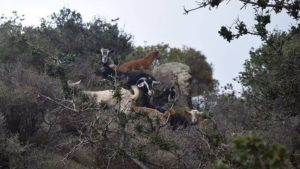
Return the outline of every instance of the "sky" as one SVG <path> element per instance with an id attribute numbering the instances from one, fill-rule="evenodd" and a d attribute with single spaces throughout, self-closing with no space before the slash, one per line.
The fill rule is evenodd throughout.
<path id="1" fill-rule="evenodd" d="M 243 10 L 239 10 L 243 5 L 237 1 L 230 1 L 230 3 L 219 6 L 218 9 L 202 9 L 194 11 L 185 16 L 183 7 L 192 8 L 196 6 L 195 0 L 53 0 L 49 1 L 43 0 L 1 0 L 0 14 L 7 16 L 11 16 L 13 11 L 17 11 L 19 15 L 25 15 L 24 25 L 29 25 L 36 26 L 40 24 L 40 19 L 49 17 L 52 13 L 57 12 L 64 7 L 69 8 L 78 12 L 82 15 L 84 22 L 92 21 L 93 18 L 98 17 L 102 18 L 109 22 L 113 19 L 120 18 L 117 22 L 120 29 L 134 36 L 133 42 L 135 46 L 154 45 L 161 43 L 168 44 L 172 47 L 182 48 L 184 46 L 191 47 L 201 52 L 206 56 L 208 63 L 212 64 L 213 68 L 213 77 L 219 81 L 221 87 L 231 82 L 236 90 L 241 92 L 241 85 L 233 81 L 243 69 L 243 64 L 249 57 L 249 52 L 251 48 L 258 48 L 262 43 L 258 37 L 249 35 L 233 41 L 229 44 L 226 40 L 219 36 L 218 31 L 222 25 L 230 26 L 236 18 L 244 21 L 248 24 L 253 24 L 254 12 L 250 6 Z M 283 13 L 272 18 L 271 22 L 270 29 L 286 30 L 293 23 L 291 19 Z"/>

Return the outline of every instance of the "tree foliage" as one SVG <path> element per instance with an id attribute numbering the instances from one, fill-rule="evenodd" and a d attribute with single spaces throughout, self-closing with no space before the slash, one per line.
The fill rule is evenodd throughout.
<path id="1" fill-rule="evenodd" d="M 241 72 L 239 78 L 242 85 L 245 86 L 245 95 L 248 99 L 248 101 L 254 103 L 259 108 L 263 110 L 270 110 L 282 111 L 286 113 L 286 115 L 295 115 L 299 114 L 300 88 L 299 78 L 300 66 L 300 32 L 291 32 L 289 33 L 276 33 L 260 48 L 256 50 L 252 50 L 250 53 L 250 59 L 244 63 L 245 71 Z"/>
<path id="2" fill-rule="evenodd" d="M 72 69 L 78 67 L 78 64 L 85 64 L 90 66 L 92 68 L 87 69 L 89 75 L 91 75 L 93 70 L 93 66 L 96 60 L 97 52 L 101 47 L 115 49 L 117 54 L 125 54 L 132 50 L 132 44 L 131 40 L 132 36 L 119 30 L 118 25 L 105 22 L 103 19 L 97 18 L 93 22 L 84 23 L 80 13 L 67 8 L 63 8 L 58 13 L 54 13 L 47 19 L 43 18 L 39 27 L 23 27 L 21 23 L 23 19 L 15 12 L 12 18 L 1 17 L 0 33 L 1 37 L 0 52 L 1 52 L 0 61 L 4 63 L 10 63 L 21 62 L 29 67 L 34 67 L 39 73 L 46 73 L 51 76 L 60 78 L 65 87 L 66 95 L 68 92 L 66 84 L 66 78 Z"/>
<path id="3" fill-rule="evenodd" d="M 248 5 L 249 6 L 253 7 L 255 11 L 254 17 L 255 23 L 252 27 L 245 24 L 245 22 L 238 19 L 234 22 L 233 26 L 229 27 L 225 26 L 222 26 L 219 32 L 220 35 L 229 42 L 234 39 L 239 38 L 239 37 L 247 34 L 256 35 L 260 36 L 263 41 L 266 41 L 271 34 L 267 28 L 267 25 L 271 23 L 271 18 L 274 14 L 285 13 L 289 16 L 299 24 L 299 20 L 300 16 L 299 12 L 300 10 L 300 0 L 239 0 L 240 4 L 242 2 L 241 9 L 245 9 Z M 226 4 L 230 3 L 230 0 L 203 0 L 197 2 L 197 7 L 190 9 L 184 8 L 184 13 L 187 14 L 192 11 L 208 7 L 209 9 L 213 8 L 217 8 L 220 4 Z M 292 26 L 291 29 L 295 29 L 295 26 Z"/>

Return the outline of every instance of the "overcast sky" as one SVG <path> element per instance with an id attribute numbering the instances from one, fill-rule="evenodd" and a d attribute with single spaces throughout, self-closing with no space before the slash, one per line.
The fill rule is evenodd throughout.
<path id="1" fill-rule="evenodd" d="M 90 21 L 96 16 L 103 18 L 109 21 L 116 18 L 120 18 L 118 22 L 119 27 L 127 33 L 134 35 L 133 41 L 135 46 L 142 45 L 154 45 L 160 43 L 164 43 L 168 44 L 172 47 L 181 47 L 186 46 L 194 48 L 202 52 L 207 58 L 208 62 L 213 65 L 214 72 L 213 77 L 218 80 L 222 86 L 228 83 L 233 83 L 236 90 L 241 90 L 240 85 L 236 84 L 232 79 L 238 76 L 238 73 L 243 70 L 243 63 L 249 56 L 249 51 L 251 47 L 258 48 L 261 44 L 259 37 L 250 36 L 246 36 L 229 43 L 221 37 L 217 33 L 222 25 L 230 26 L 237 17 L 249 24 L 253 23 L 253 11 L 250 6 L 245 10 L 240 10 L 242 4 L 234 0 L 227 5 L 223 4 L 216 10 L 203 9 L 192 12 L 187 15 L 183 15 L 183 5 L 187 8 L 192 8 L 196 5 L 194 0 L 52 0 L 48 1 L 42 0 L 1 0 L 0 12 L 6 16 L 11 16 L 12 11 L 17 11 L 20 15 L 24 14 L 25 18 L 24 25 L 38 25 L 41 18 L 45 18 L 54 12 L 58 12 L 61 8 L 66 7 L 81 13 L 85 22 Z M 285 30 L 293 22 L 285 15 L 280 15 L 272 18 L 272 28 Z"/>

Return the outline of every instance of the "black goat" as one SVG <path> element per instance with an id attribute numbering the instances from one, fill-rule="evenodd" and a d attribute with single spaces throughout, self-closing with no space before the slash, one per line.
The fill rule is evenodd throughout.
<path id="1" fill-rule="evenodd" d="M 183 115 L 179 113 L 174 113 L 176 114 L 171 114 L 169 121 L 171 126 L 172 126 L 172 130 L 176 130 L 179 126 L 183 126 L 185 128 L 188 126 L 189 122 L 187 118 Z"/>
<path id="2" fill-rule="evenodd" d="M 138 106 L 146 107 L 155 109 L 161 112 L 164 112 L 168 110 L 170 105 L 168 104 L 170 103 L 174 103 L 176 98 L 176 94 L 175 89 L 174 87 L 170 87 L 170 88 L 163 89 L 165 90 L 160 94 L 155 96 L 155 95 L 150 97 L 144 93 L 141 93 L 141 95 L 145 95 L 143 97 L 143 99 L 139 100 Z"/>
<path id="3" fill-rule="evenodd" d="M 168 110 L 169 108 L 168 102 L 169 103 L 175 103 L 176 97 L 176 92 L 174 87 L 170 87 L 165 89 L 164 90 L 161 94 L 157 96 L 153 96 L 153 98 L 152 98 L 149 106 L 152 108 L 156 109 L 161 112 L 164 112 Z"/>

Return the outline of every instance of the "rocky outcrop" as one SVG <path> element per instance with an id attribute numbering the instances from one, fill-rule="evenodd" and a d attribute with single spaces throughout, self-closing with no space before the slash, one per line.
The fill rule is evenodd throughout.
<path id="1" fill-rule="evenodd" d="M 161 84 L 158 88 L 161 90 L 168 87 L 174 86 L 176 90 L 178 100 L 176 104 L 182 107 L 191 107 L 191 80 L 192 76 L 190 74 L 190 67 L 187 65 L 181 63 L 175 62 L 168 62 L 170 63 L 163 64 L 153 70 L 152 71 L 153 76 L 158 80 L 162 83 Z"/>

